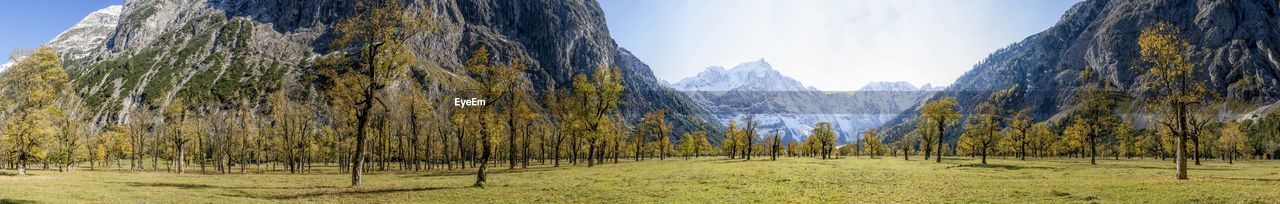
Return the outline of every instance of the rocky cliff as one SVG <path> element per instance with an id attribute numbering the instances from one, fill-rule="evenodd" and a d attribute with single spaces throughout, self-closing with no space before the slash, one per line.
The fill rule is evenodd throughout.
<path id="1" fill-rule="evenodd" d="M 116 5 L 98 10 L 90 14 L 73 26 L 52 39 L 47 46 L 56 51 L 66 60 L 82 60 L 91 54 L 103 52 L 105 48 L 105 42 L 110 34 L 114 32 L 121 14 L 123 6 Z"/>
<path id="2" fill-rule="evenodd" d="M 1199 76 L 1212 91 L 1218 94 L 1218 102 L 1230 101 L 1243 103 L 1241 110 L 1226 110 L 1244 112 L 1276 102 L 1280 97 L 1280 47 L 1280 4 L 1273 0 L 1211 1 L 1153 0 L 1088 0 L 1077 4 L 1063 15 L 1061 20 L 1046 30 L 990 54 L 988 58 L 978 63 L 943 92 L 938 93 L 934 97 L 957 97 L 962 111 L 969 110 L 994 91 L 1017 87 L 1013 104 L 1005 108 L 1034 110 L 1036 120 L 1051 120 L 1071 110 L 1075 91 L 1081 84 L 1078 77 L 1085 67 L 1091 67 L 1133 98 L 1121 107 L 1133 107 L 1145 101 L 1138 90 L 1147 73 L 1139 61 L 1139 48 L 1136 41 L 1142 29 L 1160 22 L 1168 22 L 1181 30 L 1190 43 L 1190 54 L 1198 69 L 1207 70 Z M 891 137 L 896 137 L 913 125 L 913 115 L 906 115 L 885 126 L 897 130 Z"/>
<path id="3" fill-rule="evenodd" d="M 86 54 L 88 60 L 70 68 L 75 88 L 96 111 L 99 122 L 120 121 L 128 110 L 137 108 L 154 109 L 164 106 L 177 96 L 193 98 L 196 103 L 218 105 L 235 103 L 264 104 L 263 95 L 273 92 L 281 80 L 309 81 L 294 76 L 310 71 L 315 58 L 329 53 L 328 41 L 333 38 L 332 25 L 353 11 L 353 1 L 293 0 L 127 0 L 121 10 L 116 27 L 102 43 L 102 51 Z M 533 83 L 528 92 L 536 94 L 549 87 L 570 88 L 570 78 L 577 74 L 588 74 L 596 66 L 616 66 L 622 70 L 625 89 L 622 112 L 630 120 L 638 120 L 643 113 L 662 108 L 676 110 L 672 120 L 682 128 L 676 132 L 720 126 L 697 118 L 704 112 L 678 93 L 663 88 L 644 63 L 616 45 L 610 36 L 602 11 L 596 2 L 588 0 L 546 1 L 418 0 L 410 3 L 412 10 L 427 15 L 435 30 L 411 38 L 413 48 L 424 66 L 414 68 L 413 72 L 438 73 L 428 80 L 427 92 L 443 103 L 456 88 L 446 81 L 468 80 L 462 62 L 480 47 L 487 47 L 499 63 L 523 59 L 529 67 L 526 73 Z"/>

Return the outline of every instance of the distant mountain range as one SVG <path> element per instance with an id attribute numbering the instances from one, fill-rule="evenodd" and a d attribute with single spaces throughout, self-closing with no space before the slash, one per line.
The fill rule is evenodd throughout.
<path id="1" fill-rule="evenodd" d="M 801 140 L 807 137 L 817 122 L 832 122 L 840 143 L 849 143 L 861 138 L 861 133 L 867 129 L 877 127 L 907 108 L 919 103 L 920 99 L 938 88 L 928 85 L 917 87 L 907 82 L 872 82 L 854 92 L 824 92 L 782 74 L 764 59 L 754 61 L 742 63 L 729 69 L 718 66 L 709 67 L 695 76 L 683 79 L 670 86 L 689 95 L 722 123 L 737 121 L 741 126 L 746 115 L 754 114 L 761 127 L 757 133 L 761 136 L 768 132 L 777 131 L 789 140 Z"/>
<path id="2" fill-rule="evenodd" d="M 778 71 L 774 70 L 770 64 L 763 59 L 742 63 L 727 70 L 723 67 L 719 66 L 715 66 L 709 67 L 695 76 L 683 79 L 676 83 L 671 85 L 674 89 L 685 91 L 819 91 L 811 86 L 805 86 L 800 82 L 792 78 L 781 75 Z"/>

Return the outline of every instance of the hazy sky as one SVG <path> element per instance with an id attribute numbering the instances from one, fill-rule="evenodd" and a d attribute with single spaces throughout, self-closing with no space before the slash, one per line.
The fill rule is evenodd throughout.
<path id="1" fill-rule="evenodd" d="M 0 63 L 7 62 L 10 52 L 18 48 L 35 48 L 51 40 L 59 34 L 77 23 L 87 15 L 97 10 L 113 5 L 123 4 L 123 0 L 15 0 L 3 2 L 4 6 L 0 7 L 0 55 Z"/>
<path id="2" fill-rule="evenodd" d="M 763 58 L 783 74 L 823 90 L 855 90 L 870 81 L 907 81 L 917 85 L 928 83 L 948 85 L 973 65 L 993 51 L 1051 27 L 1077 0 L 775 0 L 601 0 L 612 36 L 620 46 L 629 50 L 651 66 L 658 78 L 672 82 L 694 75 L 709 66 L 717 65 L 731 67 L 740 63 Z"/>

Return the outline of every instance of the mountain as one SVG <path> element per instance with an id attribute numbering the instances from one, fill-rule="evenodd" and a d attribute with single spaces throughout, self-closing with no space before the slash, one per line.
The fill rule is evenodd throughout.
<path id="1" fill-rule="evenodd" d="M 47 45 L 68 60 L 77 60 L 85 58 L 94 53 L 100 53 L 101 49 L 105 49 L 105 42 L 112 32 L 114 32 L 122 13 L 123 6 L 119 5 L 113 5 L 93 12 L 77 23 L 51 40 Z"/>
<path id="2" fill-rule="evenodd" d="M 1202 72 L 1198 77 L 1217 97 L 1216 104 L 1232 101 L 1235 109 L 1223 109 L 1222 116 L 1251 112 L 1277 102 L 1280 97 L 1280 26 L 1280 1 L 1190 1 L 1168 0 L 1089 0 L 1078 3 L 1068 10 L 1054 26 L 994 52 L 956 80 L 951 86 L 931 97 L 956 97 L 962 110 L 969 110 L 998 90 L 1013 89 L 1012 104 L 1005 108 L 1012 110 L 1031 109 L 1036 120 L 1054 122 L 1073 109 L 1075 91 L 1082 85 L 1078 77 L 1085 67 L 1090 67 L 1126 94 L 1133 97 L 1121 105 L 1123 111 L 1131 111 L 1146 100 L 1140 85 L 1150 76 L 1139 59 L 1139 47 L 1136 41 L 1142 29 L 1164 21 L 1181 30 L 1182 35 L 1190 44 L 1190 58 Z M 890 137 L 897 137 L 911 128 L 915 115 L 905 114 L 883 127 L 891 130 Z M 949 135 L 947 139 L 955 141 L 956 135 Z"/>
<path id="3" fill-rule="evenodd" d="M 902 81 L 895 82 L 870 82 L 862 87 L 857 90 L 859 91 L 919 91 L 922 89 L 916 87 L 908 82 Z M 928 87 L 921 87 L 924 88 L 930 88 Z"/>
<path id="4" fill-rule="evenodd" d="M 73 64 L 86 58 L 91 54 L 97 53 L 101 53 L 106 39 L 114 30 L 118 22 L 123 6 L 118 5 L 114 5 L 96 11 L 91 13 L 74 25 L 51 40 L 46 45 L 62 55 L 64 61 Z M 0 65 L 0 72 L 2 72 L 12 65 L 16 64 L 16 60 L 12 60 Z M 20 60 L 23 55 L 31 54 L 28 50 L 19 50 L 15 53 L 10 53 Z"/>
<path id="5" fill-rule="evenodd" d="M 742 63 L 727 70 L 719 66 L 714 66 L 710 67 L 693 77 L 682 79 L 677 83 L 672 85 L 673 88 L 686 91 L 731 91 L 735 90 L 754 91 L 818 91 L 812 87 L 807 87 L 798 81 L 789 77 L 785 76 L 773 69 L 771 65 L 763 59 L 758 59 L 760 60 Z"/>
<path id="6" fill-rule="evenodd" d="M 948 87 L 944 86 L 935 86 L 931 84 L 926 84 L 921 86 L 917 89 L 920 91 L 941 91 L 946 89 Z"/>
<path id="7" fill-rule="evenodd" d="M 138 109 L 157 110 L 179 97 L 212 110 L 246 105 L 265 112 L 265 95 L 277 92 L 277 85 L 284 81 L 294 81 L 317 89 L 322 79 L 316 78 L 315 60 L 332 53 L 329 42 L 334 39 L 336 22 L 355 12 L 353 1 L 295 0 L 126 0 L 122 7 L 111 7 L 86 17 L 86 26 L 77 25 L 55 39 L 55 44 L 67 45 L 59 49 L 71 62 L 68 68 L 72 86 L 81 95 L 99 123 L 114 123 L 125 119 L 125 113 Z M 627 121 L 638 121 L 644 113 L 660 109 L 671 110 L 668 119 L 677 125 L 676 133 L 694 130 L 709 130 L 715 133 L 721 125 L 700 117 L 706 112 L 679 92 L 664 88 L 642 61 L 617 45 L 611 38 L 599 3 L 589 0 L 543 1 L 418 0 L 407 3 L 415 13 L 431 13 L 424 18 L 435 27 L 431 31 L 411 37 L 411 46 L 421 63 L 407 72 L 421 81 L 426 93 L 440 109 L 452 108 L 451 97 L 470 97 L 459 83 L 471 80 L 463 61 L 482 46 L 489 49 L 495 65 L 521 59 L 528 67 L 525 74 L 533 83 L 524 91 L 540 97 L 550 88 L 569 89 L 573 75 L 588 74 L 601 65 L 620 68 L 623 87 L 621 111 Z M 101 42 L 95 34 L 107 34 Z M 114 28 L 109 28 L 110 19 L 115 19 Z"/>
<path id="8" fill-rule="evenodd" d="M 712 66 L 694 76 L 682 80 L 670 86 L 687 94 L 704 107 L 721 123 L 736 121 L 740 125 L 744 124 L 744 116 L 753 115 L 760 126 L 759 135 L 775 131 L 783 135 L 786 140 L 804 140 L 817 122 L 831 122 L 836 131 L 839 143 L 851 143 L 861 138 L 861 133 L 867 129 L 876 127 L 917 103 L 926 94 L 907 82 L 872 82 L 859 91 L 849 92 L 823 92 L 784 75 L 777 71 L 766 61 L 762 59 L 743 63 L 726 70 L 722 67 Z"/>

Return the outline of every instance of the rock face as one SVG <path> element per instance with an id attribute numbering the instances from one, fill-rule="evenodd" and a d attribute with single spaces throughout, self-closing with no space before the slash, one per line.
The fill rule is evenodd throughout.
<path id="1" fill-rule="evenodd" d="M 77 23 L 51 40 L 47 46 L 61 54 L 64 60 L 81 60 L 94 53 L 101 53 L 105 48 L 104 43 L 113 31 L 114 32 L 120 18 L 123 6 L 117 5 L 113 5 L 93 12 Z"/>
<path id="2" fill-rule="evenodd" d="M 1136 41 L 1142 29 L 1160 22 L 1168 22 L 1181 30 L 1184 38 L 1190 42 L 1190 53 L 1198 68 L 1206 71 L 1199 76 L 1211 90 L 1219 94 L 1218 101 L 1234 101 L 1247 103 L 1246 107 L 1258 107 L 1276 102 L 1280 97 L 1280 31 L 1280 4 L 1276 1 L 1189 1 L 1167 0 L 1090 0 L 1079 3 L 1065 13 L 1059 22 L 1048 29 L 993 53 L 962 76 L 951 86 L 934 97 L 950 96 L 957 97 L 962 110 L 970 110 L 993 91 L 1017 86 L 1014 103 L 1008 108 L 1033 110 L 1037 120 L 1050 120 L 1072 109 L 1074 91 L 1082 84 L 1077 78 L 1085 67 L 1091 67 L 1122 90 L 1135 98 L 1126 102 L 1135 105 L 1144 101 L 1139 93 L 1140 85 L 1147 74 L 1139 59 L 1139 48 Z M 911 126 L 914 115 L 907 115 L 886 126 L 899 131 L 889 136 L 895 137 Z"/>
<path id="3" fill-rule="evenodd" d="M 164 106 L 177 96 L 193 98 L 195 102 L 216 107 L 242 103 L 265 106 L 263 95 L 274 92 L 274 86 L 283 80 L 309 81 L 298 76 L 311 72 L 315 58 L 329 53 L 335 22 L 354 12 L 353 1 L 297 0 L 126 0 L 116 27 L 101 45 L 105 48 L 84 63 L 71 68 L 72 81 L 87 103 L 98 111 L 98 120 L 102 122 L 120 121 L 128 110 L 136 108 L 154 109 Z M 571 77 L 577 74 L 588 74 L 597 66 L 616 66 L 622 70 L 624 87 L 622 111 L 628 120 L 638 120 L 643 113 L 662 108 L 673 109 L 672 123 L 681 125 L 677 132 L 720 126 L 698 118 L 704 112 L 679 93 L 664 89 L 644 63 L 616 45 L 609 35 L 602 10 L 594 0 L 549 1 L 419 0 L 410 2 L 412 11 L 422 14 L 435 26 L 435 30 L 411 38 L 414 49 L 423 65 L 410 71 L 417 73 L 429 73 L 427 92 L 445 107 L 453 92 L 463 88 L 452 85 L 450 81 L 470 80 L 462 62 L 481 46 L 490 49 L 495 65 L 523 59 L 528 65 L 527 75 L 533 83 L 528 92 L 539 95 L 541 90 L 571 87 Z"/>
<path id="4" fill-rule="evenodd" d="M 737 121 L 741 128 L 747 115 L 753 115 L 759 124 L 758 137 L 775 130 L 788 140 L 801 140 L 806 139 L 817 122 L 831 122 L 836 132 L 839 143 L 850 143 L 860 139 L 863 131 L 877 127 L 918 102 L 928 94 L 905 82 L 874 82 L 855 92 L 823 92 L 779 73 L 765 59 L 743 63 L 729 69 L 717 66 L 710 67 L 695 76 L 683 79 L 670 86 L 687 94 L 704 107 L 722 123 Z"/>

